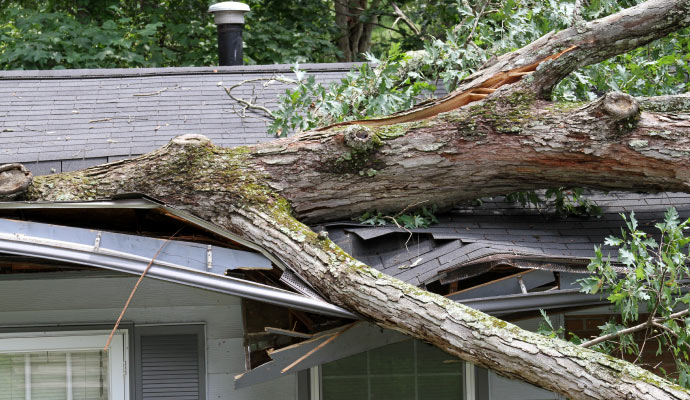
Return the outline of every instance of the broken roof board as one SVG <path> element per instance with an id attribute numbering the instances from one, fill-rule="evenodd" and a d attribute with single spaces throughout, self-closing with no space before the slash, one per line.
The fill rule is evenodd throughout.
<path id="1" fill-rule="evenodd" d="M 289 372 L 296 372 L 363 352 L 369 350 L 405 340 L 410 337 L 396 331 L 382 328 L 373 324 L 359 321 L 351 330 L 347 328 L 334 331 L 310 339 L 269 353 L 272 360 L 253 369 L 235 377 L 235 388 L 241 388 L 274 379 L 283 375 L 282 371 L 307 354 L 308 356 L 292 367 Z M 335 335 L 339 335 L 321 350 L 313 352 L 316 348 Z"/>
<path id="2" fill-rule="evenodd" d="M 97 241 L 98 236 L 96 232 L 81 228 L 61 227 L 33 222 L 23 222 L 0 220 L 0 252 L 37 258 L 91 266 L 131 274 L 140 275 L 150 266 L 147 276 L 176 283 L 229 294 L 291 308 L 333 316 L 348 318 L 356 318 L 352 313 L 324 301 L 273 287 L 223 275 L 216 271 L 212 272 L 196 269 L 187 265 L 176 264 L 169 260 L 178 260 L 192 261 L 187 257 L 189 248 L 183 243 L 168 247 L 168 261 L 140 255 L 151 251 L 146 239 L 135 235 L 113 234 L 101 236 L 107 240 L 101 245 Z M 224 249 L 220 256 L 237 250 Z M 106 248 L 106 243 L 117 250 Z M 251 262 L 257 261 L 254 255 Z M 220 264 L 224 264 L 221 257 Z M 144 248 L 139 247 L 140 242 Z"/>
<path id="3" fill-rule="evenodd" d="M 332 222 L 326 226 L 341 243 L 353 239 L 340 235 L 339 231 L 356 235 L 363 240 L 361 255 L 363 261 L 387 274 L 415 285 L 421 285 L 438 279 L 451 269 L 477 262 L 494 255 L 538 255 L 542 258 L 565 259 L 588 259 L 594 256 L 594 246 L 602 244 L 607 235 L 619 236 L 624 222 L 619 214 L 634 211 L 641 227 L 653 232 L 655 222 L 662 220 L 667 207 L 674 205 L 682 217 L 690 217 L 690 194 L 677 193 L 642 194 L 615 192 L 606 194 L 592 193 L 589 197 L 603 208 L 600 218 L 587 218 L 547 219 L 534 210 L 523 209 L 500 198 L 490 199 L 476 207 L 460 207 L 439 218 L 440 222 L 429 227 L 406 231 L 394 226 L 373 227 L 345 222 L 341 225 Z M 410 233 L 420 234 L 419 242 L 411 241 L 407 248 L 380 251 L 377 244 L 367 248 L 367 242 L 395 233 L 405 235 Z M 612 259 L 617 255 L 614 249 L 604 246 L 604 254 L 611 253 Z"/>

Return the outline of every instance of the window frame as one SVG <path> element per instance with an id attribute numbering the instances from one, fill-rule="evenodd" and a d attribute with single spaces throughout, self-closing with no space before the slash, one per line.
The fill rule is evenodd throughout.
<path id="1" fill-rule="evenodd" d="M 305 371 L 308 375 L 308 387 L 304 390 L 300 388 L 300 392 L 305 393 L 304 395 L 298 397 L 310 400 L 324 400 L 322 391 L 323 389 L 322 370 L 322 366 L 318 365 L 310 368 Z M 475 366 L 471 363 L 462 360 L 463 400 L 476 400 L 475 372 Z"/>
<path id="2" fill-rule="evenodd" d="M 47 351 L 64 351 L 102 350 L 111 332 L 103 330 L 39 330 L 37 331 L 17 331 L 0 333 L 0 353 L 6 354 L 15 353 L 25 353 Z M 130 353 L 129 330 L 125 329 L 118 329 L 113 337 L 108 353 L 109 393 L 110 400 L 130 400 Z"/>

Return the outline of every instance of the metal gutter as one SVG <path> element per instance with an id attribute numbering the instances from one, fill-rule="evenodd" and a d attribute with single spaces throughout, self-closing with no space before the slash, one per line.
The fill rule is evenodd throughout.
<path id="1" fill-rule="evenodd" d="M 458 302 L 475 309 L 493 315 L 502 315 L 516 312 L 531 311 L 542 309 L 585 306 L 589 306 L 609 303 L 606 299 L 597 294 L 588 294 L 580 292 L 579 289 L 565 289 L 542 292 L 522 294 L 507 295 L 464 300 Z"/>
<path id="2" fill-rule="evenodd" d="M 279 268 L 284 271 L 288 269 L 285 263 L 262 247 L 215 225 L 191 214 L 166 205 L 152 198 L 143 195 L 139 198 L 128 198 L 109 200 L 88 201 L 80 202 L 0 202 L 0 210 L 5 209 L 11 210 L 34 209 L 143 209 L 152 210 L 159 209 L 192 224 L 214 233 L 220 236 L 238 243 L 260 253 L 271 261 Z"/>
<path id="3" fill-rule="evenodd" d="M 265 257 L 272 261 L 277 267 L 284 271 L 289 270 L 286 264 L 279 258 L 260 246 L 243 238 L 233 234 L 228 231 L 198 217 L 186 212 L 167 206 L 158 206 L 167 212 L 188 222 L 212 232 L 222 237 L 232 240 L 260 253 Z"/>
<path id="4" fill-rule="evenodd" d="M 284 290 L 236 278 L 218 275 L 159 260 L 154 260 L 148 273 L 150 277 L 172 282 L 242 297 L 268 303 L 336 317 L 359 319 L 354 314 L 330 303 Z M 141 275 L 151 261 L 149 258 L 129 253 L 102 248 L 96 246 L 11 233 L 0 233 L 0 252 L 85 265 L 137 275 Z"/>
<path id="5" fill-rule="evenodd" d="M 0 210 L 5 209 L 11 210 L 22 209 L 28 210 L 35 209 L 134 209 L 157 210 L 169 214 L 186 222 L 201 228 L 246 247 L 259 253 L 272 262 L 276 267 L 285 272 L 291 271 L 283 260 L 259 245 L 245 239 L 192 214 L 167 205 L 151 197 L 137 193 L 126 193 L 109 200 L 70 202 L 0 202 Z M 286 280 L 285 283 L 293 289 L 302 294 L 323 300 L 323 296 L 302 279 L 298 278 L 299 284 L 295 284 L 295 279 Z"/>
<path id="6" fill-rule="evenodd" d="M 155 209 L 161 207 L 163 204 L 148 198 L 143 198 L 139 199 L 105 200 L 80 202 L 0 202 L 0 210 L 4 209 L 8 210 L 33 209 Z"/>
<path id="7" fill-rule="evenodd" d="M 177 240 L 168 241 L 163 239 L 154 238 L 135 235 L 33 222 L 22 221 L 0 218 L 0 233 L 8 234 L 18 238 L 25 237 L 30 237 L 36 240 L 62 240 L 72 245 L 83 245 L 92 247 L 92 252 L 101 252 L 108 251 L 120 253 L 127 257 L 138 256 L 147 258 L 159 253 L 156 257 L 156 262 L 183 266 L 190 269 L 224 276 L 227 270 L 244 269 L 258 269 L 269 270 L 273 268 L 271 261 L 256 252 Z"/>

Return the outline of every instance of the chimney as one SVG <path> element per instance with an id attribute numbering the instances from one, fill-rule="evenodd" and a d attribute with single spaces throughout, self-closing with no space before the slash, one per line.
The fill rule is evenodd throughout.
<path id="1" fill-rule="evenodd" d="M 244 22 L 244 14 L 250 11 L 249 5 L 238 2 L 229 1 L 214 4 L 210 6 L 208 12 L 213 13 L 214 17 L 214 21 L 217 26 L 218 32 L 218 43 L 219 65 L 222 66 L 243 65 L 243 53 L 242 49 L 243 45 L 242 38 L 242 34 Z"/>

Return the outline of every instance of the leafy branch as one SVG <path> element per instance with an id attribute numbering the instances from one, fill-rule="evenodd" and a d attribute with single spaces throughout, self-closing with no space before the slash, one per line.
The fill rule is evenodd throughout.
<path id="1" fill-rule="evenodd" d="M 601 215 L 601 208 L 592 201 L 583 196 L 584 190 L 581 188 L 573 188 L 560 187 L 548 189 L 541 194 L 534 191 L 522 191 L 509 194 L 505 196 L 507 202 L 518 203 L 524 207 L 534 207 L 541 213 L 552 210 L 558 215 L 563 217 L 574 216 L 579 216 L 584 217 Z"/>
<path id="2" fill-rule="evenodd" d="M 377 211 L 366 212 L 360 216 L 357 220 L 363 224 L 380 226 L 390 224 L 394 224 L 399 227 L 407 230 L 419 228 L 426 228 L 435 223 L 439 222 L 435 214 L 437 210 L 437 206 L 433 205 L 427 208 L 426 206 L 415 212 L 409 213 L 404 212 L 404 210 L 395 215 L 385 215 Z"/>
<path id="3" fill-rule="evenodd" d="M 598 328 L 602 331 L 599 337 L 584 342 L 575 336 L 572 340 L 584 347 L 591 347 L 606 353 L 617 353 L 634 357 L 633 363 L 643 362 L 642 355 L 649 342 L 656 342 L 658 346 L 657 356 L 664 350 L 673 355 L 677 372 L 678 384 L 690 388 L 690 296 L 688 284 L 690 280 L 690 258 L 688 254 L 690 238 L 684 234 L 690 227 L 690 219 L 681 222 L 676 208 L 670 208 L 666 211 L 663 222 L 655 224 L 658 234 L 653 236 L 641 230 L 633 212 L 627 217 L 622 214 L 626 228 L 621 230 L 621 237 L 607 237 L 604 244 L 617 249 L 617 260 L 613 263 L 609 257 L 605 259 L 600 245 L 595 248 L 595 256 L 587 267 L 591 275 L 579 281 L 582 292 L 605 296 L 620 315 L 621 324 L 611 320 Z M 546 317 L 541 332 L 551 336 L 564 334 L 563 328 L 555 329 Z M 641 308 L 649 314 L 643 321 L 639 322 Z"/>

